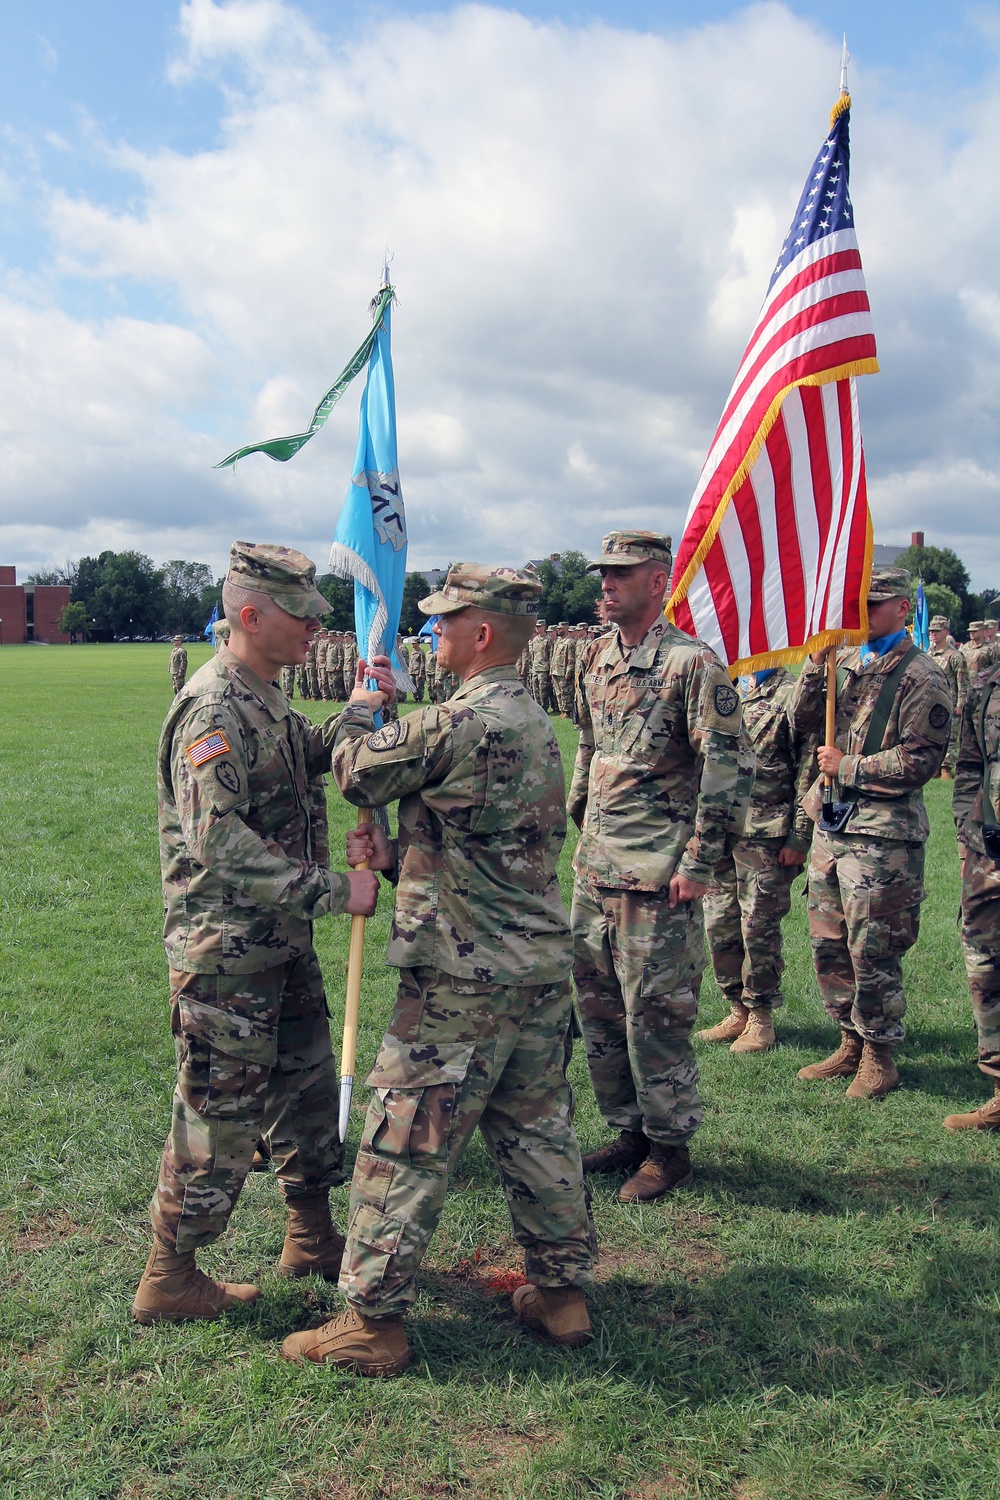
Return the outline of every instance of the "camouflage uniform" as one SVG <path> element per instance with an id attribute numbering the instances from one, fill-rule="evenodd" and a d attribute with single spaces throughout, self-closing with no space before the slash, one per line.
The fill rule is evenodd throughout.
<path id="1" fill-rule="evenodd" d="M 932 643 L 928 653 L 944 671 L 949 681 L 953 702 L 953 715 L 949 745 L 942 768 L 953 776 L 958 752 L 962 718 L 968 687 L 969 674 L 967 659 L 963 653 L 944 644 L 940 646 Z M 931 622 L 931 631 L 946 630 L 949 622 L 943 617 L 935 617 Z"/>
<path id="2" fill-rule="evenodd" d="M 280 682 L 281 688 L 287 699 L 291 700 L 294 696 L 295 676 L 295 670 L 294 666 L 289 665 L 281 668 L 280 677 Z"/>
<path id="3" fill-rule="evenodd" d="M 740 699 L 715 653 L 661 617 L 636 647 L 626 647 L 617 628 L 585 648 L 579 676 L 581 734 L 568 811 L 582 831 L 574 860 L 576 878 L 573 895 L 574 973 L 590 1073 L 600 1111 L 608 1125 L 666 1145 L 682 1146 L 702 1121 L 697 1065 L 690 1037 L 696 1017 L 704 951 L 702 902 L 668 903 L 668 886 L 675 872 L 707 886 L 724 853 L 741 835 L 753 776 L 753 754 L 742 726 Z M 605 537 L 602 562 L 620 562 L 617 549 L 639 545 L 627 539 L 649 535 L 621 531 Z M 669 545 L 664 537 L 657 542 L 669 565 Z M 650 542 L 639 555 L 659 559 Z"/>
<path id="4" fill-rule="evenodd" d="M 228 621 L 224 619 L 217 622 L 214 628 L 213 635 L 213 647 L 217 653 L 221 645 L 228 642 L 230 635 L 230 625 Z"/>
<path id="5" fill-rule="evenodd" d="M 880 750 L 867 757 L 860 754 L 883 681 L 912 643 L 905 632 L 881 655 L 873 653 L 865 662 L 858 647 L 839 651 L 835 746 L 846 752 L 838 774 L 839 787 L 857 794 L 855 810 L 843 833 L 815 831 L 808 877 L 808 907 L 812 950 L 819 989 L 827 1013 L 842 1029 L 871 1043 L 894 1045 L 903 1040 L 905 1004 L 901 958 L 917 939 L 923 887 L 924 846 L 929 831 L 921 787 L 939 771 L 949 738 L 952 715 L 950 689 L 943 671 L 926 653 L 913 656 L 898 685 Z M 806 660 L 792 696 L 792 718 L 797 734 L 823 734 L 826 668 Z M 874 569 L 872 600 L 876 578 L 902 595 L 909 591 L 910 578 L 902 569 Z M 803 801 L 809 817 L 818 822 L 825 795 L 820 777 Z"/>
<path id="6" fill-rule="evenodd" d="M 307 697 L 314 702 L 319 699 L 320 695 L 317 668 L 317 656 L 318 648 L 315 638 L 309 645 L 305 665 L 305 673 L 307 688 Z"/>
<path id="7" fill-rule="evenodd" d="M 175 637 L 169 661 L 168 668 L 172 683 L 173 691 L 175 695 L 179 692 L 184 685 L 186 677 L 188 664 L 188 656 L 181 637 Z"/>
<path id="8" fill-rule="evenodd" d="M 591 1279 L 593 1244 L 566 1076 L 571 1023 L 569 930 L 556 867 L 565 832 L 564 783 L 559 751 L 548 724 L 517 681 L 514 665 L 491 667 L 467 680 L 447 706 L 429 706 L 375 732 L 367 709 L 348 705 L 333 755 L 333 775 L 347 800 L 379 807 L 399 798 L 398 885 L 388 962 L 401 970 L 396 1007 L 368 1084 L 374 1089 L 352 1183 L 350 1220 L 340 1288 L 367 1317 L 402 1313 L 416 1295 L 415 1275 L 442 1211 L 449 1177 L 478 1123 L 496 1163 L 531 1282 L 545 1286 L 582 1285 Z M 535 609 L 540 584 L 531 574 L 459 564 L 450 571 L 442 592 L 420 602 L 425 613 L 445 613 L 468 604 L 520 613 Z"/>
<path id="9" fill-rule="evenodd" d="M 407 658 L 407 663 L 410 676 L 414 686 L 414 702 L 423 703 L 427 672 L 427 662 L 425 653 L 419 643 L 413 643 L 408 647 Z"/>
<path id="10" fill-rule="evenodd" d="M 552 644 L 546 632 L 542 630 L 533 634 L 529 640 L 527 647 L 530 665 L 530 691 L 536 702 L 546 710 L 550 695 L 550 667 Z M 539 620 L 539 625 L 545 624 Z"/>
<path id="11" fill-rule="evenodd" d="M 333 701 L 342 701 L 343 681 L 343 666 L 344 648 L 343 637 L 340 632 L 335 632 L 329 646 L 327 667 Z"/>
<path id="12" fill-rule="evenodd" d="M 342 674 L 344 691 L 344 702 L 348 700 L 354 687 L 359 656 L 357 642 L 354 632 L 348 632 L 344 641 Z"/>
<path id="13" fill-rule="evenodd" d="M 568 625 L 562 621 L 558 628 L 559 632 L 553 644 L 550 661 L 550 673 L 551 685 L 558 711 L 563 717 L 570 717 L 575 685 L 573 671 L 575 660 L 574 644 L 568 634 Z"/>
<path id="14" fill-rule="evenodd" d="M 224 644 L 174 701 L 163 728 L 158 755 L 160 851 L 165 909 L 164 942 L 170 970 L 171 1020 L 179 1062 L 171 1128 L 150 1213 L 157 1239 L 184 1254 L 220 1236 L 241 1191 L 260 1135 L 266 1135 L 279 1184 L 289 1198 L 308 1196 L 344 1179 L 336 1121 L 337 1079 L 321 975 L 312 945 L 312 924 L 320 915 L 344 911 L 350 891 L 348 876 L 330 872 L 323 781 L 330 755 L 320 728 L 292 709 L 274 684 L 264 682 Z M 329 608 L 315 590 L 313 566 L 297 551 L 235 543 L 229 577 L 242 586 L 270 592 L 289 613 Z"/>
<path id="15" fill-rule="evenodd" d="M 770 675 L 761 672 L 740 680 L 744 725 L 756 755 L 756 770 L 743 837 L 716 867 L 712 884 L 704 899 L 706 936 L 716 982 L 728 1003 L 740 1002 L 749 1009 L 781 1005 L 780 981 L 783 969 L 781 922 L 790 909 L 792 883 L 803 867 L 780 865 L 778 857 L 784 847 L 806 855 L 810 845 L 813 825 L 800 804 L 815 775 L 815 736 L 799 739 L 790 722 L 789 703 L 795 683 L 791 674 L 781 667 Z"/>
<path id="16" fill-rule="evenodd" d="M 960 748 L 956 769 L 953 808 L 957 834 L 964 858 L 962 874 L 962 943 L 978 1040 L 978 1063 L 980 1070 L 1000 1083 L 1000 864 L 986 853 L 982 833 L 983 824 L 1000 823 L 1000 668 L 994 667 L 982 683 L 970 688 L 963 715 Z"/>

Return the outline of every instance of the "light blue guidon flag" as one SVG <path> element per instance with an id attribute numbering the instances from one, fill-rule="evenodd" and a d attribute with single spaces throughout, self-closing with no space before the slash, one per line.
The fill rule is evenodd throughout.
<path id="1" fill-rule="evenodd" d="M 359 654 L 370 661 L 375 654 L 389 654 L 399 691 L 413 691 L 413 685 L 396 648 L 406 569 L 407 531 L 398 469 L 395 403 L 390 326 L 392 291 L 386 275 L 372 309 L 379 320 L 369 361 L 365 388 L 361 400 L 359 434 L 351 483 L 337 525 L 328 565 L 335 575 L 355 582 L 355 623 Z"/>
<path id="2" fill-rule="evenodd" d="M 917 645 L 924 651 L 928 651 L 930 643 L 929 630 L 929 614 L 923 586 L 922 577 L 918 577 L 918 582 L 914 615 L 913 637 Z"/>

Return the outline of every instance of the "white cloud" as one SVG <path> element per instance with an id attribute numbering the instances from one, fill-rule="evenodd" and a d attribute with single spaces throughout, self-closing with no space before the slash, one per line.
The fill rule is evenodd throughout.
<path id="1" fill-rule="evenodd" d="M 217 143 L 195 154 L 107 145 L 107 165 L 134 176 L 135 200 L 126 210 L 52 189 L 46 199 L 53 258 L 28 297 L 12 277 L 0 306 L 0 415 L 12 478 L 0 500 L 0 555 L 27 566 L 106 544 L 222 562 L 233 535 L 290 540 L 323 563 L 352 462 L 359 386 L 351 389 L 320 435 L 287 466 L 254 456 L 233 477 L 209 467 L 240 443 L 298 430 L 365 329 L 365 308 L 388 244 L 401 302 L 393 322 L 402 472 L 415 566 L 468 555 L 512 562 L 572 545 L 590 550 L 613 524 L 653 525 L 680 535 L 688 500 L 831 102 L 840 43 L 771 3 L 671 39 L 595 25 L 542 23 L 483 6 L 385 21 L 335 47 L 282 0 L 191 0 L 180 9 L 182 51 L 169 67 L 177 88 L 214 78 L 224 106 Z M 903 541 L 914 526 L 943 544 L 968 536 L 973 576 L 1000 580 L 1000 541 L 995 540 L 1000 382 L 992 158 L 1000 105 L 989 93 L 889 109 L 856 72 L 854 197 L 885 373 L 861 385 L 876 533 Z M 172 320 L 112 315 L 126 296 L 173 308 Z M 82 286 L 98 311 L 85 320 L 66 311 Z"/>

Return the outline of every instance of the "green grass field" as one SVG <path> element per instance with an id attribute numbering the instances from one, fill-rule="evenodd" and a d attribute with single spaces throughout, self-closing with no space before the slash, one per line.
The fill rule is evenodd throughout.
<path id="1" fill-rule="evenodd" d="M 148 1247 L 147 1205 L 168 1120 L 172 1076 L 155 825 L 155 744 L 170 697 L 166 646 L 105 646 L 0 650 L 0 1065 L 3 1148 L 0 1158 L 0 1496 L 29 1500 L 142 1500 L 195 1496 L 202 1500 L 355 1500 L 724 1497 L 728 1500 L 964 1500 L 1000 1496 L 1000 1238 L 997 1225 L 1000 1138 L 944 1133 L 942 1115 L 988 1094 L 973 1067 L 974 1040 L 957 934 L 958 878 L 947 783 L 928 788 L 933 830 L 922 936 L 908 963 L 909 1037 L 899 1056 L 904 1087 L 880 1105 L 848 1105 L 841 1085 L 798 1085 L 794 1073 L 836 1040 L 815 995 L 800 894 L 787 923 L 787 1004 L 778 1017 L 781 1044 L 771 1055 L 737 1059 L 721 1048 L 702 1051 L 706 1121 L 695 1141 L 696 1184 L 667 1204 L 625 1209 L 616 1203 L 617 1180 L 598 1183 L 594 1206 L 603 1254 L 591 1303 L 597 1337 L 586 1351 L 557 1352 L 521 1334 L 492 1274 L 519 1265 L 494 1167 L 477 1139 L 464 1160 L 428 1260 L 410 1333 L 417 1357 L 408 1375 L 384 1384 L 282 1362 L 281 1337 L 341 1305 L 337 1291 L 318 1282 L 286 1284 L 271 1273 L 284 1233 L 279 1191 L 270 1175 L 251 1178 L 228 1235 L 202 1259 L 207 1269 L 262 1285 L 260 1302 L 213 1325 L 138 1329 L 128 1311 Z M 370 927 L 360 1064 L 371 1062 L 390 1008 L 394 975 L 383 966 L 388 900 Z M 336 1027 L 342 1001 L 348 925 L 334 918 L 316 932 Z M 579 1051 L 574 1063 L 580 1139 L 589 1148 L 603 1134 Z M 330 797 L 334 849 L 353 812 Z M 702 1017 L 717 1018 L 722 1001 L 706 980 Z M 350 1149 L 360 1136 L 366 1090 L 358 1090 Z M 569 769 L 575 732 L 558 725 Z M 208 652 L 192 648 L 192 671 Z"/>

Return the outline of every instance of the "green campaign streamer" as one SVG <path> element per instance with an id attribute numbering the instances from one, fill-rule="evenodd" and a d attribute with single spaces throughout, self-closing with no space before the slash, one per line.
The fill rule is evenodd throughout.
<path id="1" fill-rule="evenodd" d="M 272 439 L 240 448 L 212 467 L 219 468 L 230 466 L 234 468 L 239 460 L 254 453 L 260 452 L 279 462 L 285 462 L 295 455 L 301 448 L 324 424 L 333 408 L 355 377 L 368 364 L 385 309 L 394 295 L 394 288 L 384 282 L 372 304 L 373 325 L 370 332 L 317 406 L 307 430 L 299 434 Z"/>

